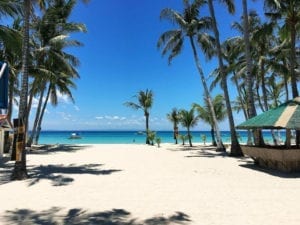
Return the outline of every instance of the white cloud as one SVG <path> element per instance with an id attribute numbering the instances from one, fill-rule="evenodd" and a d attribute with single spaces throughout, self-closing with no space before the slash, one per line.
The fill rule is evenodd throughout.
<path id="1" fill-rule="evenodd" d="M 80 108 L 76 105 L 74 105 L 74 109 L 77 111 L 80 111 Z"/>
<path id="2" fill-rule="evenodd" d="M 57 114 L 59 114 L 63 120 L 69 120 L 67 121 L 71 120 L 72 117 L 73 116 L 64 112 L 57 112 Z"/>

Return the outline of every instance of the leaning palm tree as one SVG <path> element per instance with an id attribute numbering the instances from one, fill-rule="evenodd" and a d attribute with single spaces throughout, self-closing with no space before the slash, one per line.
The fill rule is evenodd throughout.
<path id="1" fill-rule="evenodd" d="M 219 32 L 217 25 L 215 14 L 214 6 L 213 4 L 213 0 L 208 0 L 208 4 L 211 18 L 212 18 L 212 26 L 214 34 L 216 41 L 216 47 L 218 58 L 219 63 L 219 67 L 221 74 L 221 81 L 222 79 L 221 85 L 224 92 L 225 99 L 228 118 L 230 127 L 231 141 L 231 146 L 230 155 L 233 156 L 243 156 L 243 154 L 240 146 L 238 141 L 237 134 L 235 128 L 233 116 L 232 111 L 227 83 L 227 75 L 226 73 L 222 55 L 223 55 L 220 41 Z M 225 2 L 229 12 L 233 14 L 235 10 L 233 0 L 226 0 L 228 1 L 223 1 Z"/>
<path id="2" fill-rule="evenodd" d="M 40 73 L 35 78 L 31 89 L 33 94 L 39 94 L 39 101 L 32 131 L 27 143 L 29 147 L 34 139 L 37 144 L 43 116 L 42 106 L 42 102 L 44 99 L 44 95 L 48 86 L 55 89 L 61 87 L 65 81 L 65 86 L 69 85 L 70 87 L 74 87 L 72 79 L 80 77 L 75 68 L 79 65 L 79 60 L 75 57 L 65 52 L 64 49 L 71 47 L 77 47 L 82 45 L 81 43 L 75 40 L 71 40 L 68 38 L 68 34 L 76 32 L 86 31 L 85 25 L 79 23 L 69 22 L 68 19 L 75 5 L 75 1 L 62 2 L 60 1 L 53 3 L 45 12 L 45 13 L 41 19 L 36 19 L 34 25 L 36 29 L 35 38 L 38 47 L 33 51 L 36 55 L 38 68 L 36 70 Z M 71 97 L 70 90 L 65 93 Z M 51 104 L 56 105 L 57 103 L 51 100 Z M 53 64 L 58 65 L 53 69 Z M 69 89 L 68 87 L 64 87 L 64 89 Z M 52 20 L 52 23 L 47 22 Z"/>
<path id="3" fill-rule="evenodd" d="M 200 105 L 196 103 L 195 103 L 191 106 L 198 112 L 199 118 L 210 125 L 211 127 L 212 144 L 215 146 L 216 146 L 215 135 L 215 127 L 214 122 L 212 118 L 210 108 L 207 101 L 205 101 L 205 105 L 203 106 Z M 219 122 L 223 121 L 226 117 L 227 113 L 226 108 L 224 102 L 224 97 L 221 95 L 217 95 L 213 100 L 213 104 L 217 119 Z"/>
<path id="4" fill-rule="evenodd" d="M 205 94 L 210 106 L 213 118 L 215 122 L 217 137 L 217 148 L 220 150 L 225 150 L 222 146 L 221 141 L 221 137 L 211 99 L 209 91 L 204 74 L 202 70 L 195 43 L 197 38 L 198 43 L 206 50 L 212 47 L 211 42 L 210 36 L 206 33 L 199 31 L 209 28 L 211 24 L 211 20 L 207 18 L 199 18 L 199 7 L 205 3 L 205 0 L 197 0 L 191 3 L 189 0 L 183 0 L 184 7 L 183 14 L 177 11 L 169 8 L 166 8 L 161 11 L 160 18 L 165 19 L 169 21 L 178 26 L 177 29 L 167 31 L 162 34 L 159 39 L 157 44 L 158 48 L 162 48 L 162 55 L 169 53 L 168 61 L 170 65 L 173 58 L 179 55 L 182 49 L 185 37 L 187 37 L 191 45 L 196 66 L 201 79 Z"/>
<path id="5" fill-rule="evenodd" d="M 178 110 L 175 108 L 173 108 L 170 114 L 169 112 L 167 115 L 168 120 L 173 123 L 173 129 L 175 144 L 178 144 L 178 127 L 179 119 Z"/>
<path id="6" fill-rule="evenodd" d="M 137 95 L 133 96 L 139 101 L 137 103 L 133 102 L 125 102 L 124 105 L 128 107 L 130 107 L 136 110 L 140 109 L 143 110 L 146 121 L 146 144 L 150 144 L 149 137 L 149 120 L 150 112 L 149 112 L 153 104 L 153 94 L 152 90 L 145 89 L 147 90 L 145 91 L 139 91 Z"/>
<path id="7" fill-rule="evenodd" d="M 192 107 L 192 109 L 188 111 L 189 110 L 183 110 L 185 109 L 180 110 L 179 115 L 179 120 L 182 126 L 187 128 L 187 134 L 189 142 L 190 147 L 192 147 L 192 143 L 191 138 L 192 138 L 190 129 L 195 126 L 196 126 L 199 119 L 199 117 L 194 115 L 194 110 Z"/>

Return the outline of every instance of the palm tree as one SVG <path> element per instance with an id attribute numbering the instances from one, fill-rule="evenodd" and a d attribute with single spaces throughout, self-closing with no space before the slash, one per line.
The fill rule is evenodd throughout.
<path id="1" fill-rule="evenodd" d="M 128 107 L 130 107 L 136 110 L 140 109 L 143 110 L 146 121 L 146 133 L 147 135 L 146 140 L 146 144 L 150 144 L 149 137 L 149 120 L 150 112 L 149 112 L 153 104 L 153 92 L 150 90 L 146 89 L 146 91 L 139 91 L 137 95 L 133 96 L 139 101 L 137 103 L 133 102 L 125 102 L 124 105 Z"/>
<path id="2" fill-rule="evenodd" d="M 72 79 L 80 77 L 75 68 L 79 65 L 79 60 L 73 56 L 64 52 L 64 48 L 80 46 L 83 44 L 75 40 L 69 40 L 68 33 L 81 31 L 85 32 L 86 30 L 85 25 L 71 22 L 67 22 L 67 20 L 70 15 L 72 10 L 75 5 L 75 1 L 62 2 L 58 1 L 46 10 L 44 15 L 40 20 L 36 19 L 35 24 L 37 32 L 36 36 L 39 48 L 36 49 L 37 58 L 39 59 L 37 63 L 39 66 L 38 71 L 41 76 L 37 76 L 34 80 L 32 91 L 37 90 L 31 94 L 40 93 L 39 99 L 40 98 L 32 131 L 27 144 L 30 146 L 34 138 L 37 144 L 39 137 L 39 133 L 41 129 L 42 120 L 49 96 L 47 95 L 43 108 L 42 103 L 48 82 L 50 83 L 48 88 L 54 89 L 59 88 L 66 91 L 64 92 L 73 100 L 71 92 L 67 86 L 74 87 Z M 56 95 L 55 90 L 51 90 L 52 93 L 51 102 L 54 105 L 58 104 L 57 103 L 54 96 Z M 49 20 L 54 23 L 48 23 Z M 52 67 L 54 63 L 56 66 Z"/>
<path id="3" fill-rule="evenodd" d="M 214 34 L 216 41 L 216 47 L 221 75 L 222 80 L 221 85 L 222 88 L 224 92 L 225 99 L 230 128 L 231 140 L 231 151 L 230 155 L 233 156 L 242 156 L 243 154 L 240 146 L 238 140 L 235 128 L 233 116 L 232 111 L 229 94 L 227 83 L 227 77 L 223 61 L 221 45 L 219 35 L 219 31 L 217 27 L 217 25 L 214 8 L 213 4 L 213 0 L 208 0 L 208 4 L 210 12 L 210 15 L 212 19 L 212 26 Z M 233 0 L 226 0 L 228 1 L 223 1 L 225 2 L 229 12 L 233 14 L 235 10 Z"/>
<path id="4" fill-rule="evenodd" d="M 0 18 L 1 16 L 5 16 L 14 17 L 20 15 L 20 14 L 22 10 L 22 6 L 20 1 L 14 0 L 1 0 L 0 3 Z"/>
<path id="5" fill-rule="evenodd" d="M 173 129 L 175 144 L 178 144 L 178 127 L 179 119 L 178 110 L 175 108 L 173 108 L 170 114 L 169 112 L 167 115 L 168 120 L 173 123 Z"/>
<path id="6" fill-rule="evenodd" d="M 26 117 L 27 119 L 27 113 L 29 113 L 27 100 L 28 94 L 28 79 L 29 75 L 28 71 L 29 63 L 29 32 L 30 16 L 34 9 L 33 4 L 37 3 L 42 10 L 46 8 L 46 3 L 51 4 L 53 1 L 37 0 L 33 1 L 29 0 L 23 0 L 23 7 L 24 19 L 23 17 L 24 25 L 23 31 L 22 52 L 22 65 L 21 88 L 20 96 L 19 111 L 19 122 L 23 124 L 27 124 Z M 26 154 L 25 147 L 26 133 L 25 131 L 21 138 L 23 142 L 19 149 L 22 150 L 22 154 L 21 161 L 16 161 L 11 177 L 12 180 L 20 180 L 28 178 L 26 164 Z M 88 2 L 88 0 L 83 0 L 83 2 Z"/>
<path id="7" fill-rule="evenodd" d="M 190 129 L 191 128 L 197 125 L 197 123 L 199 119 L 199 117 L 194 115 L 194 110 L 192 107 L 192 109 L 188 111 L 183 109 L 179 111 L 179 120 L 182 126 L 187 128 L 187 134 L 189 142 L 190 147 L 192 147 L 192 143 L 191 138 L 192 138 L 191 134 Z"/>
<path id="8" fill-rule="evenodd" d="M 205 106 L 202 106 L 196 103 L 195 103 L 191 106 L 198 112 L 199 118 L 203 120 L 204 122 L 208 123 L 211 127 L 212 144 L 215 146 L 216 146 L 215 135 L 215 129 L 214 122 L 212 118 L 210 108 L 207 101 L 205 101 Z M 227 114 L 226 108 L 224 102 L 224 98 L 223 96 L 219 94 L 213 99 L 213 103 L 214 109 L 216 113 L 217 120 L 220 122 L 224 120 L 226 118 Z"/>
<path id="9" fill-rule="evenodd" d="M 244 41 L 242 46 L 244 46 L 244 50 L 245 54 L 244 55 L 246 76 L 245 77 L 245 81 L 247 105 L 246 110 L 247 108 L 247 113 L 246 113 L 248 118 L 251 118 L 257 115 L 256 112 L 255 101 L 254 82 L 254 78 L 253 74 L 255 74 L 252 59 L 250 37 L 250 32 L 249 19 L 247 5 L 247 0 L 243 0 L 242 2 L 243 8 L 243 15 L 242 17 L 243 25 L 239 27 L 239 31 L 241 31 L 243 35 L 243 39 Z M 254 130 L 253 134 L 255 144 L 261 146 L 259 145 L 264 145 L 262 135 L 260 130 Z"/>
<path id="10" fill-rule="evenodd" d="M 217 135 L 217 148 L 221 150 L 225 150 L 222 146 L 221 141 L 221 137 L 211 99 L 209 91 L 207 86 L 205 77 L 201 66 L 196 47 L 195 42 L 196 37 L 199 43 L 205 51 L 211 47 L 211 39 L 207 33 L 202 32 L 200 33 L 201 30 L 209 28 L 211 24 L 211 20 L 207 18 L 198 19 L 199 13 L 199 7 L 206 2 L 203 0 L 197 0 L 192 3 L 189 2 L 189 0 L 183 0 L 184 8 L 183 13 L 178 12 L 175 10 L 168 8 L 166 8 L 161 11 L 160 18 L 168 20 L 172 23 L 177 25 L 179 29 L 170 30 L 163 33 L 160 37 L 157 44 L 158 48 L 162 48 L 162 55 L 169 53 L 168 61 L 170 65 L 173 58 L 180 54 L 184 42 L 184 38 L 187 37 L 189 41 L 192 48 L 194 58 L 197 69 L 204 88 L 205 95 L 211 109 L 213 119 L 215 122 L 215 127 Z"/>
<path id="11" fill-rule="evenodd" d="M 297 64 L 296 57 L 296 41 L 299 34 L 300 16 L 300 5 L 298 0 L 283 1 L 271 0 L 264 1 L 264 5 L 267 10 L 266 15 L 271 18 L 275 20 L 279 19 L 284 21 L 283 25 L 280 29 L 280 35 L 289 43 L 290 49 L 289 57 L 290 63 L 290 70 L 291 86 L 293 98 L 298 97 L 299 93 L 297 87 L 297 77 L 295 69 Z"/>
<path id="12" fill-rule="evenodd" d="M 278 20 L 284 21 L 282 26 L 281 26 L 279 31 L 281 38 L 282 36 L 289 46 L 289 67 L 291 83 L 292 94 L 294 99 L 299 96 L 297 84 L 299 77 L 296 72 L 297 65 L 296 46 L 297 41 L 297 37 L 299 37 L 300 17 L 300 5 L 298 0 L 283 1 L 271 0 L 266 0 L 264 3 L 265 8 L 270 11 L 265 14 L 275 20 L 280 19 Z M 296 131 L 296 145 L 299 146 L 300 144 L 300 131 Z"/>

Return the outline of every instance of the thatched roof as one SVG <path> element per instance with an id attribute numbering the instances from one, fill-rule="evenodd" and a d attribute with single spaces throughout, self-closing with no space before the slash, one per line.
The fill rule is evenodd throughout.
<path id="1" fill-rule="evenodd" d="M 270 110 L 263 113 L 244 122 L 240 124 L 235 128 L 240 129 L 252 129 L 256 128 L 267 129 L 291 129 L 300 130 L 300 97 L 298 97 L 286 102 L 282 104 L 276 108 Z"/>

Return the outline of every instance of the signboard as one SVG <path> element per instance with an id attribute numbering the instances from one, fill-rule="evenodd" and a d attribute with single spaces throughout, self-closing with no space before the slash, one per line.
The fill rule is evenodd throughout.
<path id="1" fill-rule="evenodd" d="M 0 62 L 0 109 L 7 109 L 8 105 L 8 75 L 9 71 L 8 66 L 6 63 Z"/>

